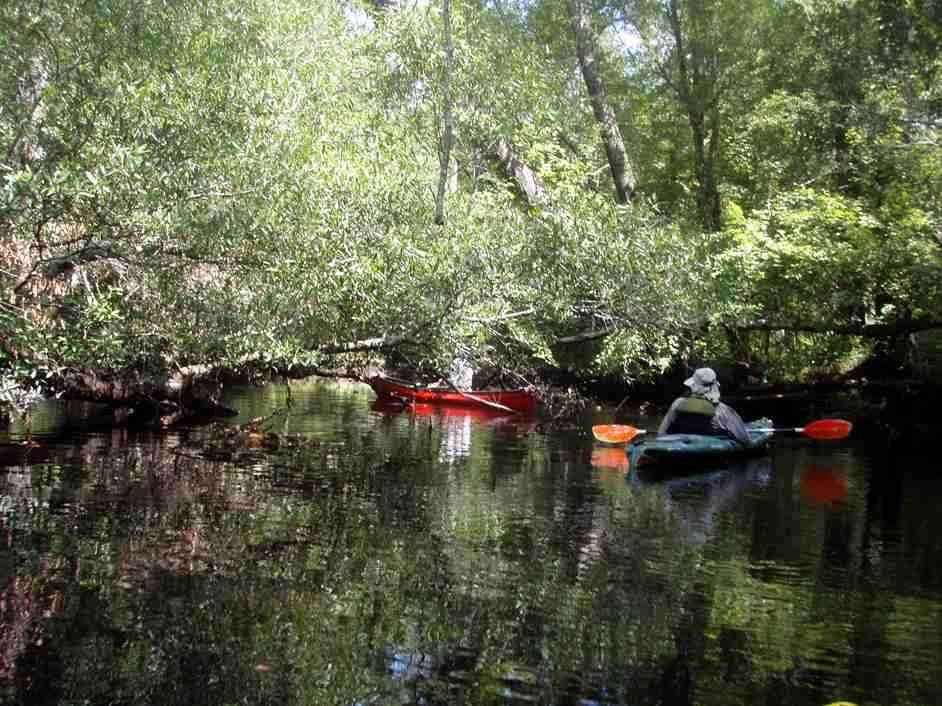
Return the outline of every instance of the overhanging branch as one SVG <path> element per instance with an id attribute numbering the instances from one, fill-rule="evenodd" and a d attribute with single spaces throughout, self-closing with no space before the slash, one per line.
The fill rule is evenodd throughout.
<path id="1" fill-rule="evenodd" d="M 581 333 L 570 336 L 557 338 L 554 343 L 563 345 L 584 342 L 605 337 L 613 333 L 618 329 L 613 325 L 600 329 Z"/>
<path id="2" fill-rule="evenodd" d="M 794 323 L 785 324 L 781 323 L 757 322 L 735 326 L 738 330 L 775 331 L 785 331 L 807 333 L 825 333 L 873 338 L 885 338 L 900 335 L 904 335 L 942 328 L 942 319 L 923 318 L 910 321 L 901 321 L 889 324 L 837 325 Z"/>
<path id="3" fill-rule="evenodd" d="M 345 353 L 362 352 L 387 348 L 406 342 L 410 338 L 409 334 L 400 334 L 398 335 L 385 335 L 378 337 L 343 343 L 328 344 L 317 347 L 318 352 L 326 354 L 336 354 Z"/>
<path id="4" fill-rule="evenodd" d="M 472 316 L 464 317 L 463 320 L 474 323 L 493 323 L 522 317 L 531 315 L 535 313 L 535 309 L 531 307 L 527 309 L 491 317 L 480 317 Z"/>

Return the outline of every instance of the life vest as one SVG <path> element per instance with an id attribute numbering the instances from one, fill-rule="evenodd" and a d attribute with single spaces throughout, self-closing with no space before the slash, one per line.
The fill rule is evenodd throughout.
<path id="1" fill-rule="evenodd" d="M 718 435 L 718 431 L 712 427 L 712 422 L 717 406 L 704 398 L 696 397 L 686 397 L 675 409 L 675 416 L 666 432 L 670 434 L 685 434 Z"/>

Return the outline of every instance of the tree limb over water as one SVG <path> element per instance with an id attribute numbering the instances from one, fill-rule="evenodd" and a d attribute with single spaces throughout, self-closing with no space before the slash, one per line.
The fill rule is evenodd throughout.
<path id="1" fill-rule="evenodd" d="M 785 331 L 799 333 L 814 333 L 857 336 L 868 338 L 884 338 L 901 335 L 906 335 L 931 330 L 942 329 L 942 319 L 927 318 L 893 323 L 863 324 L 859 325 L 844 325 L 821 323 L 788 323 L 756 322 L 733 326 L 736 330 L 747 331 Z M 555 339 L 557 344 L 572 344 L 606 337 L 617 330 L 618 326 L 609 326 L 604 328 Z"/>
<path id="2" fill-rule="evenodd" d="M 387 335 L 350 342 L 329 344 L 317 347 L 318 352 L 326 354 L 335 354 L 361 352 L 390 348 L 408 341 L 412 334 L 401 334 L 397 335 Z"/>
<path id="3" fill-rule="evenodd" d="M 758 322 L 736 326 L 739 330 L 770 331 L 786 331 L 804 333 L 825 333 L 873 338 L 884 338 L 899 335 L 904 335 L 942 328 L 942 319 L 925 318 L 908 321 L 900 321 L 893 323 L 887 323 L 852 325 L 807 324 L 799 323 L 786 324 L 780 323 Z"/>
<path id="4" fill-rule="evenodd" d="M 617 330 L 617 326 L 612 325 L 601 329 L 581 333 L 569 336 L 556 338 L 554 342 L 562 345 L 578 343 L 603 338 L 613 333 Z"/>

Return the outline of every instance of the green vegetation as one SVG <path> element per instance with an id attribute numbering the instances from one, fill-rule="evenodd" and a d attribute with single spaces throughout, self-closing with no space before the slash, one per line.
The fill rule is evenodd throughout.
<path id="1" fill-rule="evenodd" d="M 256 367 L 291 372 L 319 366 L 362 365 L 370 354 L 394 352 L 409 364 L 443 369 L 456 348 L 497 368 L 532 376 L 545 366 L 637 380 L 657 376 L 682 360 L 708 359 L 760 378 L 787 380 L 834 373 L 873 357 L 902 369 L 917 361 L 910 335 L 939 327 L 942 280 L 939 5 L 856 0 L 841 3 L 753 0 L 748 11 L 732 0 L 609 3 L 452 0 L 447 74 L 441 4 L 242 0 L 101 2 L 12 0 L 0 7 L 0 359 L 4 389 L 87 372 L 102 380 L 166 381 L 176 370 Z M 442 153 L 450 154 L 441 226 L 434 223 Z"/>

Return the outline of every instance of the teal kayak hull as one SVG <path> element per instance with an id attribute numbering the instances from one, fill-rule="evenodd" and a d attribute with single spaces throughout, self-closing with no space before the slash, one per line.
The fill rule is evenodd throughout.
<path id="1" fill-rule="evenodd" d="M 628 447 L 630 467 L 635 468 L 657 465 L 662 466 L 678 466 L 687 467 L 700 465 L 711 466 L 726 464 L 747 457 L 765 454 L 773 434 L 771 431 L 757 431 L 772 427 L 772 421 L 763 418 L 746 425 L 754 444 L 749 447 L 729 437 L 688 434 L 669 434 L 644 438 Z"/>

